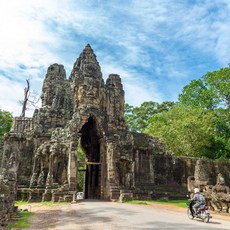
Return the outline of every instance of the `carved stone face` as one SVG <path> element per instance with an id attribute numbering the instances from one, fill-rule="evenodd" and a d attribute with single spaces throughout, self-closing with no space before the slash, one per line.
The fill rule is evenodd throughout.
<path id="1" fill-rule="evenodd" d="M 87 64 L 85 70 L 86 73 L 92 75 L 93 76 L 96 72 L 97 74 L 98 69 L 96 65 L 94 64 Z"/>
<path id="2" fill-rule="evenodd" d="M 97 99 L 95 98 L 97 98 L 99 94 L 98 93 L 99 90 L 97 86 L 93 80 L 94 79 L 89 78 L 87 79 L 85 79 L 84 84 L 80 85 L 77 91 L 77 97 L 79 102 L 87 102 L 87 100 Z"/>
<path id="3" fill-rule="evenodd" d="M 221 185 L 225 185 L 225 181 L 224 178 L 221 173 L 219 173 L 217 179 L 217 183 Z"/>

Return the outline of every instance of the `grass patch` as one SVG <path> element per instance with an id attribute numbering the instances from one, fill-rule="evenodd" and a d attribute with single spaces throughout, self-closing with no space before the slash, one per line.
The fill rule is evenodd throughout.
<path id="1" fill-rule="evenodd" d="M 131 201 L 127 201 L 126 203 L 135 204 L 143 204 L 148 205 L 156 203 L 161 204 L 173 204 L 179 207 L 187 208 L 186 202 L 188 201 L 186 200 L 171 200 L 167 201 L 157 200 L 129 200 Z"/>
<path id="2" fill-rule="evenodd" d="M 21 201 L 16 201 L 15 204 L 15 206 L 18 206 L 28 204 L 28 201 L 27 201 L 19 200 Z"/>
<path id="3" fill-rule="evenodd" d="M 32 215 L 33 217 L 33 213 L 29 212 L 20 212 L 21 217 L 18 219 L 17 223 L 12 223 L 8 225 L 8 227 L 13 228 L 28 228 L 32 225 L 31 224 L 28 220 Z"/>
<path id="4" fill-rule="evenodd" d="M 41 202 L 41 205 L 52 207 L 56 207 L 60 205 L 66 205 L 71 203 L 69 202 L 53 202 L 47 201 L 45 202 Z"/>
<path id="5" fill-rule="evenodd" d="M 129 201 L 125 201 L 125 203 L 134 204 L 142 204 L 147 205 L 151 202 L 150 201 L 140 200 L 127 200 Z"/>
<path id="6" fill-rule="evenodd" d="M 188 200 L 171 200 L 167 201 L 155 200 L 157 201 L 152 201 L 154 202 L 162 204 L 174 204 L 179 207 L 187 208 L 186 202 L 187 204 Z"/>
<path id="7" fill-rule="evenodd" d="M 57 207 L 57 206 L 65 204 L 64 205 L 70 204 L 70 202 L 50 202 L 52 201 L 41 202 L 29 203 L 28 201 L 24 201 L 20 200 L 22 201 L 17 201 L 15 202 L 15 206 L 27 205 L 31 205 L 35 204 L 41 206 Z"/>

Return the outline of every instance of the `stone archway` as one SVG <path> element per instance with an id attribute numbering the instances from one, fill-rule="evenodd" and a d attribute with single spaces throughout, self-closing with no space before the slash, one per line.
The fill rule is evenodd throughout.
<path id="1" fill-rule="evenodd" d="M 80 143 L 83 150 L 85 154 L 87 161 L 85 162 L 78 162 L 81 164 L 86 164 L 84 180 L 84 186 L 85 198 L 88 199 L 103 199 L 102 193 L 103 181 L 101 180 L 103 172 L 105 171 L 104 168 L 104 162 L 102 161 L 103 157 L 102 155 L 103 155 L 101 139 L 98 129 L 97 130 L 96 118 L 90 116 L 87 121 L 82 127 L 79 133 L 81 134 Z"/>

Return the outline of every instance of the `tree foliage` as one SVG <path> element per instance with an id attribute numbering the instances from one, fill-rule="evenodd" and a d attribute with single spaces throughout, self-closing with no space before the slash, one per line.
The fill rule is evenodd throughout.
<path id="1" fill-rule="evenodd" d="M 168 146 L 176 155 L 181 156 L 205 156 L 215 158 L 210 151 L 210 149 L 213 144 L 214 132 L 215 116 L 212 111 L 208 111 L 200 107 L 184 106 L 174 106 L 172 109 L 166 112 L 152 116 L 149 120 L 149 124 L 145 130 L 145 133 L 158 137 L 165 142 Z"/>
<path id="2" fill-rule="evenodd" d="M 214 100 L 212 92 L 209 91 L 204 82 L 200 79 L 198 80 L 192 80 L 190 84 L 185 86 L 182 91 L 182 92 L 179 96 L 179 103 L 186 106 L 199 106 L 203 108 L 210 109 L 214 109 L 216 105 L 216 103 Z"/>
<path id="3" fill-rule="evenodd" d="M 2 110 L 0 110 L 0 140 L 2 140 L 5 133 L 9 132 L 11 128 L 13 120 L 13 118 L 12 114 L 6 111 Z"/>
<path id="4" fill-rule="evenodd" d="M 212 151 L 216 153 L 216 158 L 230 158 L 230 114 L 228 109 L 218 108 L 220 109 L 215 110 L 216 121 L 214 129 L 215 131 L 214 142 L 212 147 L 213 148 L 209 150 Z"/>
<path id="5" fill-rule="evenodd" d="M 126 121 L 129 126 L 130 130 L 135 131 L 141 132 L 147 127 L 149 118 L 150 118 L 155 114 L 167 111 L 172 108 L 173 104 L 174 106 L 176 104 L 174 102 L 166 101 L 160 104 L 156 102 L 148 101 L 150 102 L 146 102 L 142 103 L 140 107 L 138 107 L 130 106 L 129 104 L 125 104 L 125 117 Z"/>
<path id="6" fill-rule="evenodd" d="M 197 80 L 194 80 L 184 87 L 176 103 L 172 102 L 164 102 L 161 104 L 154 102 L 145 102 L 139 107 L 134 107 L 126 104 L 126 112 L 125 117 L 128 124 L 133 131 L 144 132 L 157 137 L 167 144 L 170 149 L 178 156 L 195 156 L 199 157 L 204 156 L 215 159 L 222 158 L 230 158 L 230 66 L 213 72 L 209 72 Z"/>
<path id="7" fill-rule="evenodd" d="M 212 92 L 212 94 L 217 103 L 220 105 L 230 109 L 230 67 L 226 67 L 228 68 L 222 68 L 219 70 L 213 72 L 209 72 L 205 75 L 203 76 L 203 80 L 206 84 L 207 85 L 210 92 Z"/>
<path id="8" fill-rule="evenodd" d="M 200 106 L 207 109 L 213 109 L 221 107 L 230 108 L 230 66 L 213 72 L 209 72 L 200 79 L 191 81 L 191 83 L 183 88 L 182 92 L 179 96 L 178 102 L 183 105 L 196 106 Z"/>
<path id="9" fill-rule="evenodd" d="M 198 106 L 201 108 L 212 111 L 215 116 L 215 123 L 213 126 L 214 134 L 212 144 L 208 151 L 215 152 L 215 158 L 230 158 L 230 95 L 230 67 L 222 68 L 216 71 L 206 73 L 201 79 L 191 81 L 191 83 L 183 88 L 182 92 L 179 96 L 178 104 L 185 106 Z"/>

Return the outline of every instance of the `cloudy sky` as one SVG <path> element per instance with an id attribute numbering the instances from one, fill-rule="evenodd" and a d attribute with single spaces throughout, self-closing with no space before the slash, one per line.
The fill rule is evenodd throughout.
<path id="1" fill-rule="evenodd" d="M 14 116 L 20 115 L 21 107 L 17 102 L 23 99 L 24 88 L 26 84 L 26 79 L 30 79 L 31 89 L 40 95 L 43 81 L 48 66 L 54 63 L 63 64 L 69 77 L 73 64 L 87 43 L 91 44 L 102 70 L 104 79 L 108 77 L 108 73 L 116 73 L 121 76 L 125 92 L 125 99 L 127 103 L 137 106 L 146 101 L 162 102 L 167 100 L 176 101 L 179 94 L 184 86 L 189 84 L 191 80 L 199 78 L 206 73 L 223 67 L 227 67 L 230 62 L 230 0 L 224 0 L 81 0 L 0 0 L 0 108 L 12 112 Z M 27 116 L 31 115 L 33 111 L 28 111 Z"/>

